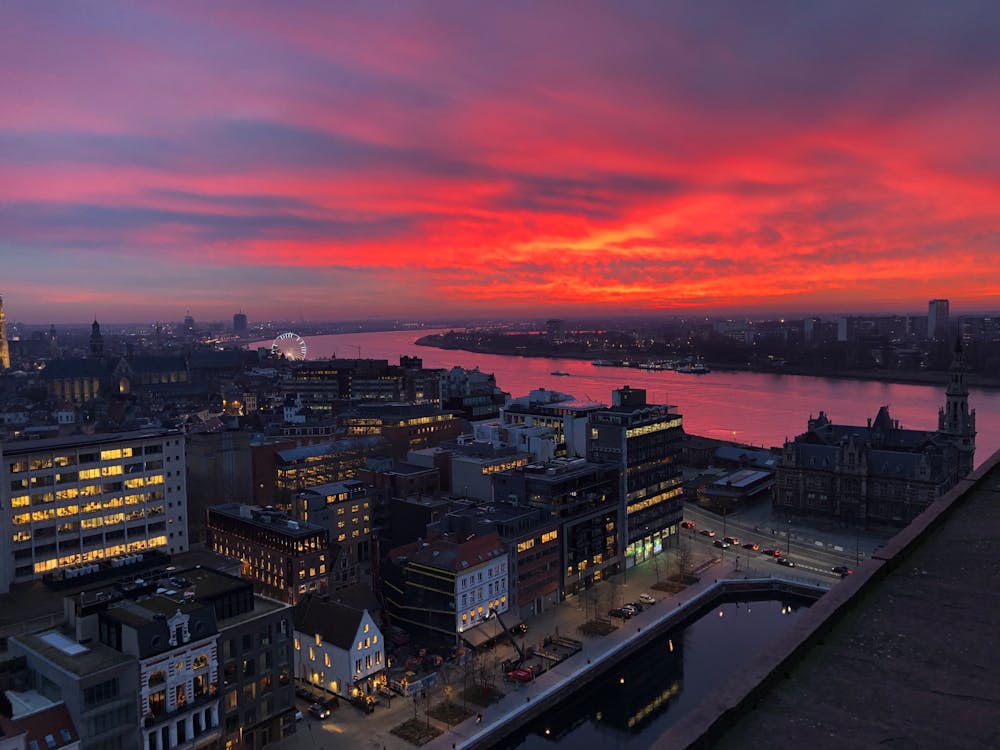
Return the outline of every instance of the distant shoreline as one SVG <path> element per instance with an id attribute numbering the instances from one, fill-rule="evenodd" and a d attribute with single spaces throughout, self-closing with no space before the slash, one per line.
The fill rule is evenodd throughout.
<path id="1" fill-rule="evenodd" d="M 849 370 L 822 373 L 802 368 L 787 368 L 780 370 L 757 369 L 745 367 L 737 367 L 720 363 L 705 362 L 712 371 L 733 372 L 753 372 L 761 374 L 802 376 L 843 380 L 855 380 L 912 385 L 946 386 L 949 376 L 948 371 L 917 372 Z M 497 351 L 486 345 L 444 345 L 435 335 L 421 337 L 415 341 L 416 345 L 445 350 L 464 351 L 501 356 L 589 361 L 610 356 L 599 353 L 552 353 L 523 351 L 514 353 L 505 351 Z M 966 377 L 969 387 L 985 389 L 1000 389 L 1000 377 L 992 378 L 970 373 Z M 627 366 L 617 369 L 634 369 Z M 616 357 L 623 356 L 619 352 Z"/>

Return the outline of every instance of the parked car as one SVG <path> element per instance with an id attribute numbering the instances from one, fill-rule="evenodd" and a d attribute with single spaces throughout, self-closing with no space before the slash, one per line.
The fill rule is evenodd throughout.
<path id="1" fill-rule="evenodd" d="M 842 576 L 853 574 L 853 570 L 845 566 L 836 566 L 831 569 L 833 573 L 839 574 Z"/>
<path id="2" fill-rule="evenodd" d="M 620 608 L 616 608 L 609 610 L 608 615 L 612 618 L 627 619 L 627 616 L 624 610 Z"/>
<path id="3" fill-rule="evenodd" d="M 722 540 L 716 539 L 713 543 L 714 546 L 720 548 L 727 548 L 731 546 L 729 542 Z"/>
<path id="4" fill-rule="evenodd" d="M 779 557 L 781 554 L 781 550 L 776 548 L 769 548 L 761 550 L 762 555 L 768 556 Z"/>
<path id="5" fill-rule="evenodd" d="M 699 532 L 702 536 L 713 537 L 717 534 L 714 530 L 707 529 L 704 529 Z"/>
<path id="6" fill-rule="evenodd" d="M 312 716 L 318 720 L 322 720 L 329 717 L 331 714 L 331 710 L 323 706 L 318 703 L 314 703 L 310 705 L 308 710 L 311 716 Z"/>
<path id="7" fill-rule="evenodd" d="M 643 611 L 645 606 L 641 601 L 636 601 L 632 602 L 627 602 L 624 606 L 633 608 L 637 613 Z"/>
<path id="8" fill-rule="evenodd" d="M 523 623 L 518 623 L 510 628 L 511 635 L 515 635 L 522 636 L 526 634 L 528 630 L 527 624 Z"/>
<path id="9" fill-rule="evenodd" d="M 534 678 L 534 674 L 532 669 L 528 668 L 518 668 L 507 673 L 508 680 L 524 683 L 531 682 Z"/>
<path id="10" fill-rule="evenodd" d="M 787 558 L 783 557 L 780 557 L 775 560 L 780 565 L 788 567 L 793 567 L 795 566 L 794 562 Z"/>
<path id="11" fill-rule="evenodd" d="M 696 525 L 694 522 L 690 521 L 683 521 L 681 525 L 683 529 L 684 528 L 689 529 L 694 529 Z"/>
<path id="12" fill-rule="evenodd" d="M 760 549 L 760 546 L 756 543 L 749 542 L 751 543 L 746 543 L 742 545 L 744 549 L 747 549 L 752 551 L 756 551 Z"/>
<path id="13" fill-rule="evenodd" d="M 647 593 L 644 592 L 639 594 L 639 600 L 647 604 L 655 604 L 656 600 L 654 597 Z"/>
<path id="14" fill-rule="evenodd" d="M 638 608 L 631 604 L 626 604 L 622 606 L 622 610 L 626 613 L 627 617 L 635 616 L 639 612 Z"/>
<path id="15" fill-rule="evenodd" d="M 732 536 L 724 536 L 724 541 L 732 545 L 736 545 L 740 543 L 738 537 Z"/>

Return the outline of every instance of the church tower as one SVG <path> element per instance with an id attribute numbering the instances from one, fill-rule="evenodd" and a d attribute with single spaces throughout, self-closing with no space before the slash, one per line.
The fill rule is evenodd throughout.
<path id="1" fill-rule="evenodd" d="M 92 325 L 92 332 L 90 338 L 90 352 L 92 357 L 98 358 L 102 356 L 104 349 L 103 338 L 100 330 L 100 326 L 96 319 L 95 319 Z"/>
<path id="2" fill-rule="evenodd" d="M 960 338 L 956 342 L 953 359 L 949 373 L 949 381 L 946 391 L 946 400 L 945 407 L 939 410 L 939 433 L 944 437 L 950 439 L 957 449 L 959 454 L 958 477 L 962 478 L 972 473 L 974 466 L 975 438 L 976 434 L 975 423 L 975 410 L 968 409 L 968 387 L 966 381 L 966 366 Z"/>
<path id="3" fill-rule="evenodd" d="M 0 370 L 6 369 L 10 369 L 10 359 L 6 328 L 6 320 L 2 297 L 0 297 Z"/>

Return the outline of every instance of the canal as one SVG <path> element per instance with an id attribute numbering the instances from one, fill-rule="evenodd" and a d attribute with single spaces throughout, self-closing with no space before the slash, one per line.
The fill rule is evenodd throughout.
<path id="1" fill-rule="evenodd" d="M 787 631 L 802 608 L 809 605 L 809 600 L 789 597 L 783 600 L 738 601 L 730 599 L 695 613 L 686 625 L 680 626 L 594 680 L 545 715 L 498 746 L 504 750 L 541 750 L 556 745 L 571 747 L 608 747 L 646 750 L 669 728 L 730 677 L 738 675 L 753 658 Z"/>

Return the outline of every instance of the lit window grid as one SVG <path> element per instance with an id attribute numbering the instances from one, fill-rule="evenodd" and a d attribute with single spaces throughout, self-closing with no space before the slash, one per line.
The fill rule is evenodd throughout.
<path id="1" fill-rule="evenodd" d="M 509 609 L 508 595 L 509 593 L 508 558 L 504 555 L 477 566 L 457 572 L 455 580 L 456 631 L 462 632 L 487 620 L 491 607 L 502 615 Z"/>
<path id="2" fill-rule="evenodd" d="M 31 574 L 16 574 L 16 580 L 24 580 L 64 566 L 92 562 L 118 555 L 169 546 L 166 531 L 166 496 L 181 497 L 178 513 L 185 507 L 183 491 L 183 450 L 172 456 L 182 481 L 180 494 L 165 482 L 164 458 L 179 446 L 168 446 L 168 439 L 152 442 L 132 441 L 116 446 L 79 445 L 70 449 L 53 449 L 23 456 L 5 456 L 8 486 L 3 489 L 10 494 L 12 540 L 16 550 L 33 549 L 31 558 L 14 559 L 15 570 L 31 565 Z M 182 524 L 176 528 L 182 534 L 178 544 L 185 548 L 186 527 Z M 124 530 L 124 539 L 109 540 L 106 535 Z M 55 550 L 34 550 L 53 545 Z"/>

